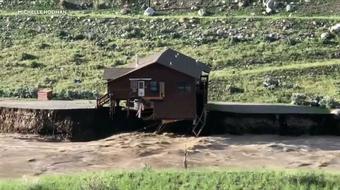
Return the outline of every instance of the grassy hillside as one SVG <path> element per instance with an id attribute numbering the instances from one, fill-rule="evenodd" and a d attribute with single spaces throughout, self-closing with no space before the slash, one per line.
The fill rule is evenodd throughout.
<path id="1" fill-rule="evenodd" d="M 104 68 L 124 64 L 134 60 L 135 55 L 143 56 L 167 47 L 171 47 L 200 60 L 210 65 L 213 69 L 209 95 L 211 100 L 253 102 L 290 102 L 291 93 L 302 92 L 312 96 L 330 96 L 340 99 L 340 38 L 336 37 L 330 40 L 324 41 L 320 39 L 321 34 L 340 21 L 339 12 L 329 12 L 331 16 L 325 16 L 319 7 L 313 16 L 303 16 L 303 11 L 298 11 L 289 16 L 284 12 L 268 16 L 261 15 L 261 9 L 255 6 L 235 10 L 232 17 L 227 10 L 227 17 L 218 13 L 204 17 L 197 16 L 196 12 L 186 13 L 181 12 L 171 13 L 167 12 L 162 15 L 154 17 L 146 17 L 136 13 L 125 15 L 107 10 L 99 11 L 73 11 L 61 16 L 20 14 L 10 9 L 0 12 L 0 46 L 0 96 L 13 97 L 35 97 L 37 88 L 46 87 L 53 87 L 57 98 L 93 98 L 98 94 L 105 93 L 105 84 L 101 77 Z M 268 88 L 263 83 L 269 80 L 278 84 Z M 250 16 L 248 9 L 259 9 L 255 16 Z M 322 5 L 330 4 L 337 5 L 335 1 L 328 1 Z M 299 10 L 312 5 L 301 6 Z M 313 5 L 321 6 L 320 2 Z M 334 5 L 332 10 L 337 9 Z"/>
<path id="2" fill-rule="evenodd" d="M 213 189 L 226 189 L 230 190 L 247 189 L 259 190 L 272 189 L 292 189 L 308 190 L 337 189 L 340 185 L 340 179 L 339 175 L 325 173 L 301 172 L 243 171 L 214 171 L 210 170 L 206 171 L 158 171 L 144 170 L 146 171 L 126 172 L 113 172 L 91 173 L 79 175 L 67 176 L 55 176 L 45 177 L 35 180 L 25 181 L 21 180 L 9 181 L 0 181 L 0 189 L 8 190 L 15 189 L 28 189 L 33 190 L 37 189 L 54 190 L 59 190 L 68 189 L 72 190 L 81 189 L 87 190 L 99 189 L 132 190 L 137 189 L 144 190 L 160 189 L 164 190 L 169 189 L 200 189 L 204 190 Z"/>
<path id="3" fill-rule="evenodd" d="M 252 14 L 261 15 L 265 8 L 263 7 L 262 0 L 182 0 L 151 0 L 151 6 L 160 12 L 159 14 L 175 13 L 176 14 L 196 14 L 198 9 L 203 8 L 207 9 L 208 13 L 211 15 L 248 15 Z M 118 11 L 122 9 L 127 2 L 132 14 L 138 14 L 142 13 L 148 4 L 148 0 L 67 0 L 29 0 L 23 1 L 3 0 L 3 2 L 0 6 L 2 10 L 28 10 L 55 9 L 78 10 L 110 12 L 112 13 L 112 10 Z M 308 2 L 308 0 L 274 0 L 277 1 L 275 14 L 284 15 L 292 14 L 302 16 L 309 16 L 324 15 L 322 16 L 340 15 L 340 4 L 338 0 L 312 0 Z M 292 10 L 288 14 L 285 9 L 287 4 L 292 3 Z M 241 1 L 241 5 L 237 3 Z M 62 1 L 66 3 L 59 3 Z"/>

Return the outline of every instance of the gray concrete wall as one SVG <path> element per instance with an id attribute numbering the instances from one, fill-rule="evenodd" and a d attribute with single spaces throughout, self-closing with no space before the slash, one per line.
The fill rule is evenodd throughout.
<path id="1" fill-rule="evenodd" d="M 240 134 L 268 134 L 291 135 L 301 135 L 305 134 L 316 135 L 340 135 L 340 120 L 333 115 L 303 114 L 239 114 L 223 112 L 209 112 L 207 126 L 205 129 L 205 134 L 219 134 L 223 133 Z"/>

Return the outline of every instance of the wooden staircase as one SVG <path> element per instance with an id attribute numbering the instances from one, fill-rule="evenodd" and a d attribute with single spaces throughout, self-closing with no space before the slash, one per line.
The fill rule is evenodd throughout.
<path id="1" fill-rule="evenodd" d="M 196 121 L 192 129 L 193 134 L 197 137 L 200 135 L 206 124 L 207 116 L 207 110 L 204 108 L 201 114 L 197 120 Z"/>
<path id="2" fill-rule="evenodd" d="M 108 93 L 104 95 L 98 98 L 97 97 L 96 103 L 97 101 L 96 107 L 99 108 L 103 107 L 105 104 L 109 103 L 111 98 L 109 94 Z"/>

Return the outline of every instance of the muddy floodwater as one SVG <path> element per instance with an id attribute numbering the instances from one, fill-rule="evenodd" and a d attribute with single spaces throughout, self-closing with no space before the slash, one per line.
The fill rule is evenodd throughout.
<path id="1" fill-rule="evenodd" d="M 290 137 L 271 135 L 255 135 L 233 136 L 229 135 L 202 137 L 197 138 L 191 137 L 176 136 L 169 134 L 160 135 L 144 133 L 125 133 L 112 136 L 108 138 L 89 142 L 48 142 L 39 136 L 14 134 L 0 134 L 0 178 L 16 178 L 49 174 L 60 174 L 86 171 L 138 169 L 148 166 L 154 168 L 183 168 L 183 161 L 185 149 L 189 150 L 188 163 L 189 168 L 207 167 L 224 168 L 241 168 L 245 169 L 264 168 L 272 169 L 279 168 L 284 169 L 295 168 L 314 169 L 340 171 L 340 138 L 333 136 L 310 136 Z"/>

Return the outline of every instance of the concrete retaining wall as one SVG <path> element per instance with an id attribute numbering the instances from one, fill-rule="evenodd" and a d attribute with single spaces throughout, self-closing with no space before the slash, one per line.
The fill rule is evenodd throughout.
<path id="1" fill-rule="evenodd" d="M 223 133 L 240 134 L 244 134 L 248 133 L 255 134 L 269 134 L 292 135 L 301 135 L 305 134 L 316 135 L 340 135 L 340 120 L 333 115 L 329 115 L 293 114 L 275 115 L 265 114 L 239 114 L 223 112 L 209 112 L 208 120 L 207 125 L 204 132 L 207 134 L 219 134 Z"/>

